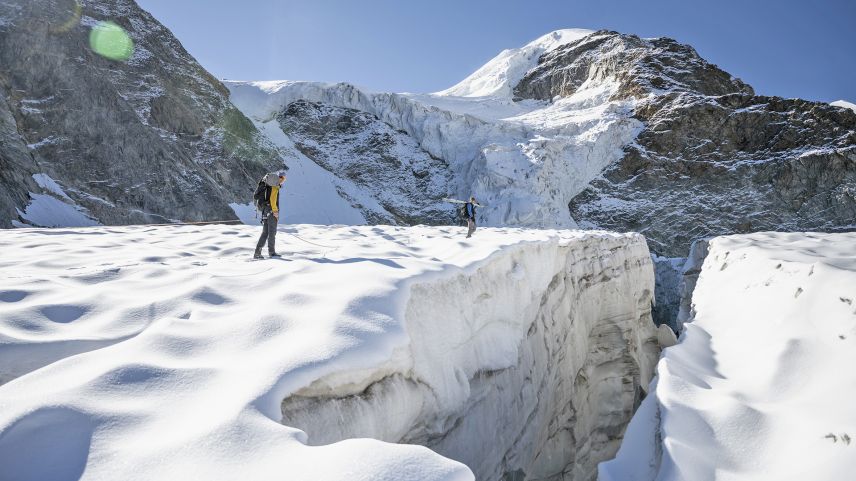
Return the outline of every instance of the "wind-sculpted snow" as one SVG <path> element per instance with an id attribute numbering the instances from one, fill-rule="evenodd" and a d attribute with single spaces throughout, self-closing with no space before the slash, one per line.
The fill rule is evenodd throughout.
<path id="1" fill-rule="evenodd" d="M 0 368 L 0 478 L 20 481 L 54 479 L 124 479 L 473 480 L 471 470 L 450 458 L 468 462 L 478 474 L 537 468 L 543 473 L 561 472 L 573 453 L 589 468 L 615 450 L 623 426 L 652 370 L 654 357 L 649 310 L 653 279 L 645 239 L 633 234 L 481 228 L 470 241 L 457 228 L 335 227 L 291 226 L 280 230 L 281 260 L 248 261 L 259 228 L 247 226 L 138 227 L 0 231 Z M 308 401 L 359 394 L 365 388 L 378 394 L 362 416 L 323 418 L 327 410 L 281 410 L 299 396 Z M 348 433 L 432 446 L 447 458 L 419 446 L 351 438 Z M 496 449 L 480 462 L 504 461 L 491 469 L 472 461 L 479 447 Z M 509 437 L 485 444 L 484 428 L 502 429 Z M 318 422 L 300 432 L 294 422 L 315 415 Z M 362 429 L 367 425 L 386 426 L 390 433 Z"/>
<path id="2" fill-rule="evenodd" d="M 856 392 L 856 324 L 856 234 L 760 233 L 715 238 L 694 250 L 699 253 L 709 248 L 692 295 L 691 313 L 678 345 L 665 349 L 657 367 L 658 377 L 632 422 L 616 459 L 600 466 L 600 481 L 738 480 L 767 481 L 851 479 L 856 469 L 856 410 L 852 409 Z"/>

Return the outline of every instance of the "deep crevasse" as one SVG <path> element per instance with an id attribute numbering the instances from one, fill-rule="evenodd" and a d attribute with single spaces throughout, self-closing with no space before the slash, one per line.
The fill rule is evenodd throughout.
<path id="1" fill-rule="evenodd" d="M 650 314 L 653 289 L 651 267 L 644 239 L 639 235 L 585 237 L 566 245 L 549 243 L 527 245 L 502 254 L 476 271 L 413 285 L 404 315 L 411 342 L 393 357 L 398 365 L 356 374 L 361 383 L 348 373 L 336 373 L 291 396 L 283 404 L 283 422 L 308 432 L 310 444 L 325 444 L 357 436 L 420 444 L 468 465 L 480 480 L 500 480 L 505 476 L 525 473 L 527 479 L 592 480 L 597 462 L 613 456 L 629 419 L 651 377 L 651 367 L 657 354 Z"/>

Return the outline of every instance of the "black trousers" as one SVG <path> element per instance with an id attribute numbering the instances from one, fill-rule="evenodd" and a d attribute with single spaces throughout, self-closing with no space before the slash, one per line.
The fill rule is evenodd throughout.
<path id="1" fill-rule="evenodd" d="M 256 254 L 260 254 L 263 246 L 267 241 L 268 249 L 268 253 L 272 254 L 276 252 L 275 245 L 275 241 L 277 230 L 278 220 L 271 211 L 266 211 L 266 217 L 263 215 L 262 223 L 263 229 L 256 248 Z"/>

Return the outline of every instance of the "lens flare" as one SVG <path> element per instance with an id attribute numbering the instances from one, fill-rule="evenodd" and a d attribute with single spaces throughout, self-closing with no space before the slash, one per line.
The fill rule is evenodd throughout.
<path id="1" fill-rule="evenodd" d="M 133 55 L 134 47 L 133 41 L 123 28 L 112 22 L 99 22 L 91 31 L 89 40 L 91 49 L 96 53 L 111 60 L 118 61 L 126 61 Z"/>

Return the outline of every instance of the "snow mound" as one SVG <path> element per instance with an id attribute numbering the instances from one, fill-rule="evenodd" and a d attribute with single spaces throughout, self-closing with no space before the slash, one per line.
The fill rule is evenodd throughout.
<path id="1" fill-rule="evenodd" d="M 587 29 L 561 29 L 544 35 L 522 47 L 505 50 L 458 84 L 435 94 L 441 96 L 470 97 L 496 97 L 513 98 L 513 87 L 520 81 L 529 70 L 536 66 L 540 56 L 562 45 L 576 41 L 595 32 Z"/>
<path id="2" fill-rule="evenodd" d="M 419 446 L 391 444 L 369 439 L 348 439 L 321 446 L 310 446 L 305 432 L 280 424 L 282 400 L 323 380 L 333 393 L 371 383 L 379 373 L 413 377 L 431 387 L 437 403 L 446 407 L 466 402 L 469 377 L 508 366 L 518 360 L 515 342 L 528 332 L 513 313 L 534 302 L 536 308 L 557 264 L 548 259 L 576 244 L 578 254 L 604 251 L 592 264 L 619 274 L 626 262 L 612 256 L 618 246 L 633 244 L 636 278 L 618 279 L 637 289 L 652 290 L 648 253 L 641 235 L 510 229 L 480 229 L 472 240 L 464 240 L 462 228 L 331 227 L 293 226 L 280 228 L 281 260 L 250 261 L 249 257 L 260 229 L 248 226 L 136 226 L 51 230 L 24 229 L 0 232 L 0 383 L 0 456 L 4 479 L 240 479 L 473 480 L 468 468 Z M 462 343 L 434 343 L 430 362 L 419 364 L 409 351 L 413 338 L 404 317 L 412 290 L 445 279 L 460 278 L 502 260 L 495 282 L 514 283 L 513 295 L 491 300 L 491 312 L 510 315 L 507 323 L 458 326 Z M 650 306 L 650 298 L 628 297 L 639 319 Z M 473 300 L 448 295 L 434 306 Z M 420 326 L 420 332 L 437 332 L 450 326 Z M 651 368 L 631 368 L 630 376 Z"/>
<path id="3" fill-rule="evenodd" d="M 793 233 L 762 233 L 712 238 L 692 298 L 693 314 L 678 345 L 664 350 L 650 392 L 631 423 L 617 458 L 600 466 L 600 480 L 754 480 L 850 479 L 856 467 L 856 412 L 853 408 L 856 386 L 856 288 L 856 233 L 838 234 Z"/>
<path id="4" fill-rule="evenodd" d="M 850 109 L 856 112 L 856 104 L 842 100 L 838 100 L 838 101 L 831 102 L 830 105 Z"/>

